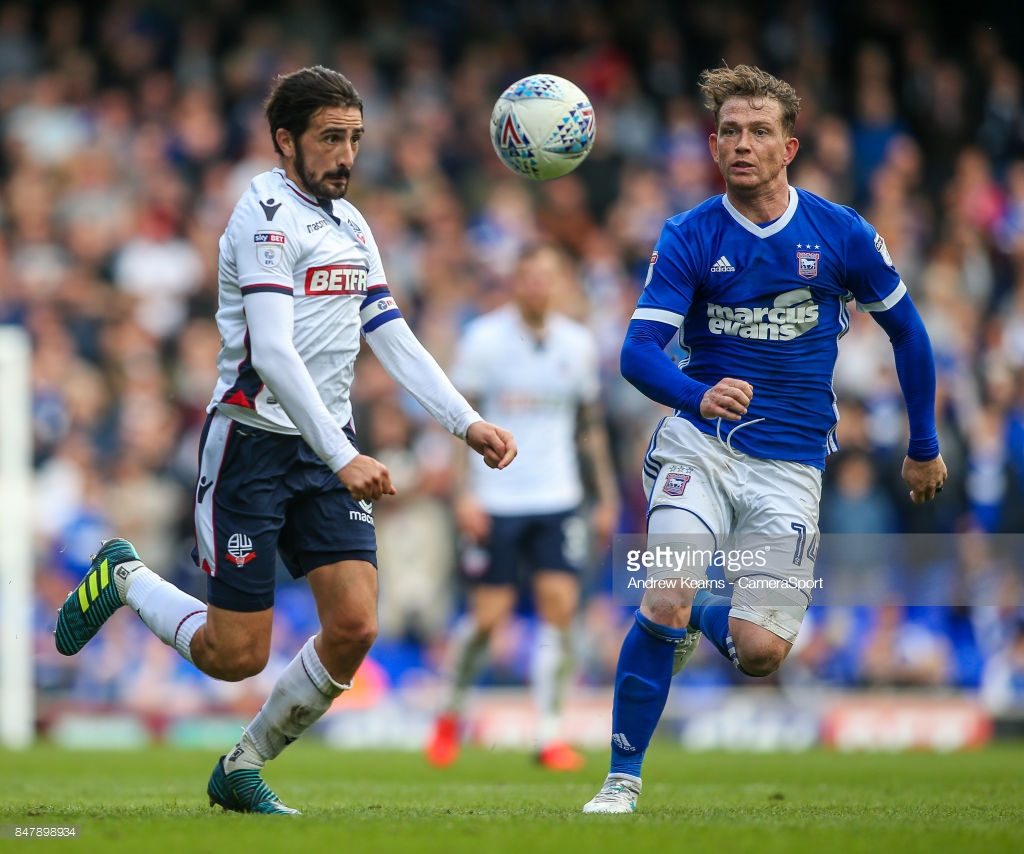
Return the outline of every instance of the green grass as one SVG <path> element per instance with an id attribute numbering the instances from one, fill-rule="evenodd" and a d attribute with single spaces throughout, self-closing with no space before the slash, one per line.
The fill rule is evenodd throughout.
<path id="1" fill-rule="evenodd" d="M 524 754 L 470 750 L 452 770 L 434 771 L 416 754 L 331 751 L 299 743 L 274 762 L 266 778 L 284 801 L 306 813 L 297 819 L 226 814 L 208 808 L 204 789 L 215 756 L 199 752 L 156 749 L 143 752 L 87 753 L 43 747 L 24 753 L 0 753 L 0 850 L 25 851 L 44 847 L 78 851 L 227 852 L 285 851 L 289 854 L 392 851 L 541 852 L 687 852 L 900 851 L 1024 851 L 1024 749 L 1017 747 L 954 755 L 845 755 L 823 752 L 790 755 L 692 754 L 662 743 L 655 745 L 645 767 L 645 791 L 634 816 L 583 816 L 578 811 L 604 778 L 606 757 L 592 754 L 585 773 L 555 776 L 535 768 Z M 13 824 L 75 824 L 81 829 L 77 840 L 33 841 L 4 839 Z"/>

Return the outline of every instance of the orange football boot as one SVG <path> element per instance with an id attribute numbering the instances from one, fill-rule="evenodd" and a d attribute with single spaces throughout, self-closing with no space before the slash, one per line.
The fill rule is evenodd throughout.
<path id="1" fill-rule="evenodd" d="M 539 764 L 548 769 L 554 771 L 569 772 L 581 770 L 585 763 L 584 757 L 567 743 L 557 741 L 547 744 L 537 755 L 537 760 Z"/>
<path id="2" fill-rule="evenodd" d="M 460 742 L 459 738 L 460 722 L 458 716 L 452 713 L 447 713 L 438 717 L 435 723 L 433 732 L 426 748 L 426 758 L 433 765 L 440 768 L 447 767 L 454 763 L 458 758 L 460 750 Z"/>

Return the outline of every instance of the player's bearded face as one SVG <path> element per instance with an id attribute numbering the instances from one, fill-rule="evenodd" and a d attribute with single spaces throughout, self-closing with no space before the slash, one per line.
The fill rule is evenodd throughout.
<path id="1" fill-rule="evenodd" d="M 780 181 L 785 183 L 784 170 L 795 155 L 799 143 L 782 128 L 781 105 L 773 99 L 752 102 L 747 97 L 733 97 L 724 103 L 719 114 L 718 131 L 711 138 L 712 152 L 728 188 L 734 191 L 747 192 L 760 190 Z"/>
<path id="2" fill-rule="evenodd" d="M 299 184 L 313 196 L 323 199 L 339 199 L 345 197 L 363 130 L 361 113 L 356 107 L 332 107 L 322 109 L 314 115 L 308 128 L 296 141 L 292 166 Z"/>
<path id="3" fill-rule="evenodd" d="M 343 198 L 347 191 L 351 168 L 344 166 L 338 166 L 333 169 L 319 172 L 309 165 L 301 143 L 296 147 L 295 160 L 295 169 L 302 185 L 308 192 L 318 198 L 335 199 Z"/>

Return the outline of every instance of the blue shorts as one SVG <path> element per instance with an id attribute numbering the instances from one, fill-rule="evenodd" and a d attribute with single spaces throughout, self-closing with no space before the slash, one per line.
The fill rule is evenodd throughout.
<path id="1" fill-rule="evenodd" d="M 579 574 L 586 552 L 586 526 L 575 510 L 556 513 L 506 516 L 491 516 L 491 527 L 487 540 L 481 546 L 468 549 L 463 558 L 463 571 L 470 583 L 488 585 L 517 585 L 523 578 L 538 570 L 554 570 Z"/>
<path id="2" fill-rule="evenodd" d="M 273 607 L 277 554 L 296 579 L 323 565 L 345 560 L 365 560 L 376 566 L 376 544 L 372 502 L 357 502 L 301 436 L 275 433 L 244 425 L 215 410 L 209 415 L 200 440 L 200 465 L 195 497 L 196 562 L 208 576 L 208 603 L 231 611 L 258 611 Z"/>

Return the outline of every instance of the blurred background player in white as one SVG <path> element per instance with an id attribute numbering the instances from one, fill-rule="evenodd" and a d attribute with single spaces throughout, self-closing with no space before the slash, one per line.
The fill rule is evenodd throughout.
<path id="1" fill-rule="evenodd" d="M 294 814 L 263 782 L 260 769 L 316 722 L 350 683 L 377 635 L 376 541 L 371 503 L 395 492 L 387 467 L 356 449 L 349 390 L 362 334 L 388 372 L 442 424 L 499 469 L 516 456 L 511 433 L 484 422 L 454 387 L 408 327 L 389 292 L 379 252 L 364 218 L 344 197 L 364 131 L 362 101 L 351 83 L 340 73 L 318 66 L 277 77 L 265 109 L 280 167 L 258 175 L 237 204 L 220 243 L 218 325 L 223 345 L 218 356 L 219 377 L 200 445 L 200 470 L 195 496 L 196 561 L 208 577 L 207 606 L 146 568 L 128 540 L 107 540 L 93 560 L 90 571 L 61 608 L 56 629 L 57 650 L 68 656 L 81 649 L 116 610 L 127 603 L 157 636 L 210 677 L 235 682 L 262 672 L 269 655 L 278 554 L 294 577 L 308 577 L 321 627 L 280 675 L 265 705 L 244 731 L 239 743 L 216 763 L 207 788 L 210 803 L 243 813 Z"/>
<path id="2" fill-rule="evenodd" d="M 554 310 L 560 294 L 571 288 L 571 261 L 555 246 L 541 243 L 524 250 L 511 277 L 512 302 L 471 322 L 459 346 L 453 377 L 486 418 L 498 418 L 515 433 L 521 453 L 515 466 L 497 478 L 485 467 L 473 463 L 456 503 L 456 522 L 468 547 L 463 566 L 470 587 L 468 613 L 455 629 L 450 693 L 444 713 L 438 719 L 426 753 L 432 763 L 442 767 L 455 761 L 459 751 L 460 727 L 468 689 L 483 665 L 492 635 L 514 612 L 524 580 L 530 583 L 538 622 L 531 677 L 540 722 L 536 740 L 538 762 L 554 771 L 580 768 L 583 758 L 563 740 L 560 726 L 562 702 L 573 670 L 573 623 L 580 596 L 579 574 L 589 553 L 587 524 L 579 514 L 585 497 L 580 461 L 582 455 L 596 492 L 591 522 L 597 549 L 606 547 L 619 514 L 616 484 L 600 402 L 596 343 L 588 329 Z"/>

